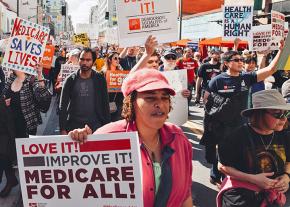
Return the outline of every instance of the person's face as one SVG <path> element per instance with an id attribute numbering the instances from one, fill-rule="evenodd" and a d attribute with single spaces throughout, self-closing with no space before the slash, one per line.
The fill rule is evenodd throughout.
<path id="1" fill-rule="evenodd" d="M 194 54 L 194 59 L 196 60 L 200 60 L 201 59 L 201 55 L 198 53 L 199 54 Z"/>
<path id="2" fill-rule="evenodd" d="M 193 57 L 193 53 L 191 49 L 187 49 L 185 52 L 185 56 L 188 58 Z"/>
<path id="3" fill-rule="evenodd" d="M 117 54 L 113 55 L 113 56 L 111 60 L 111 64 L 114 66 L 118 66 L 119 64 L 119 58 L 118 54 Z"/>
<path id="4" fill-rule="evenodd" d="M 70 56 L 68 61 L 72 63 L 77 65 L 79 60 L 77 55 L 72 55 Z"/>
<path id="5" fill-rule="evenodd" d="M 269 110 L 265 110 L 264 117 L 262 125 L 265 127 L 270 130 L 279 131 L 283 130 L 285 124 L 287 120 L 287 117 L 282 115 L 283 114 L 286 112 L 282 110 L 271 109 L 267 109 Z"/>
<path id="6" fill-rule="evenodd" d="M 212 62 L 218 63 L 220 59 L 220 55 L 215 53 L 214 52 L 211 56 L 211 59 L 214 61 Z"/>
<path id="7" fill-rule="evenodd" d="M 251 61 L 247 63 L 245 63 L 245 68 L 247 72 L 250 72 L 255 70 L 256 66 L 256 65 L 255 61 Z"/>
<path id="8" fill-rule="evenodd" d="M 175 64 L 176 60 L 176 56 L 172 54 L 167 54 L 169 55 L 164 56 L 165 59 L 168 63 Z"/>
<path id="9" fill-rule="evenodd" d="M 128 50 L 128 56 L 134 56 L 135 50 L 135 48 L 134 47 L 130 47 Z"/>
<path id="10" fill-rule="evenodd" d="M 150 69 L 155 69 L 157 70 L 159 66 L 159 58 L 156 56 L 151 56 L 147 62 L 146 67 Z"/>
<path id="11" fill-rule="evenodd" d="M 163 125 L 167 118 L 170 110 L 170 96 L 166 90 L 161 89 L 161 90 L 148 91 L 144 92 L 138 92 L 137 95 L 136 101 L 134 102 L 134 106 L 136 118 L 137 125 L 141 125 L 147 128 L 156 129 L 160 129 Z"/>
<path id="12" fill-rule="evenodd" d="M 242 57 L 239 55 L 234 55 L 236 56 L 232 56 L 232 57 L 227 63 L 226 61 L 226 66 L 231 70 L 235 72 L 239 72 L 242 71 L 244 65 L 244 61 Z"/>
<path id="13" fill-rule="evenodd" d="M 87 71 L 91 69 L 93 65 L 92 53 L 90 52 L 82 52 L 80 56 L 79 61 L 80 69 L 84 71 Z"/>

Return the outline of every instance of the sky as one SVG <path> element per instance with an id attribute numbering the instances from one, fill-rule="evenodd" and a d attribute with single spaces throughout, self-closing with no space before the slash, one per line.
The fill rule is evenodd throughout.
<path id="1" fill-rule="evenodd" d="M 72 20 L 74 27 L 75 27 L 77 23 L 89 23 L 89 19 L 90 9 L 91 7 L 97 5 L 97 0 L 66 0 L 66 1 L 68 4 L 68 14 L 72 16 Z"/>

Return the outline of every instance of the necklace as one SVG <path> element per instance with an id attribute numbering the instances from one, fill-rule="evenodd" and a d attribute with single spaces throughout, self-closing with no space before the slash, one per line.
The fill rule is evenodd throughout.
<path id="1" fill-rule="evenodd" d="M 272 143 L 274 136 L 275 133 L 273 131 L 272 135 L 271 140 L 267 146 L 265 144 L 262 137 L 261 136 L 260 134 L 259 136 L 264 147 L 267 152 L 269 148 Z"/>
<path id="2" fill-rule="evenodd" d="M 143 140 L 144 147 L 147 149 L 148 152 L 149 150 L 152 157 L 152 160 L 155 160 L 155 156 L 154 152 L 157 148 L 158 147 L 160 142 L 160 137 L 158 133 L 157 141 L 154 148 L 153 147 L 153 151 L 152 148 L 151 148 L 147 145 L 146 144 Z"/>

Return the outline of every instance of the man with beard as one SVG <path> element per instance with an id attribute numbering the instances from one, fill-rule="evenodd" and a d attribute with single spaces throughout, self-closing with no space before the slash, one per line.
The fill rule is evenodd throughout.
<path id="1" fill-rule="evenodd" d="M 80 55 L 79 61 L 80 69 L 76 72 L 67 77 L 64 83 L 61 94 L 60 103 L 59 123 L 60 127 L 61 134 L 65 135 L 66 134 L 73 129 L 82 128 L 86 125 L 95 130 L 104 125 L 110 122 L 110 114 L 108 97 L 106 80 L 105 80 L 104 76 L 92 70 L 93 63 L 95 62 L 96 56 L 94 52 L 89 48 L 84 48 Z"/>

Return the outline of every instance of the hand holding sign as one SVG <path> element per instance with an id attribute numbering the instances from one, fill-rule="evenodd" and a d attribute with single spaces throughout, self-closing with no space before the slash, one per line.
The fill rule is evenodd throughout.
<path id="1" fill-rule="evenodd" d="M 85 125 L 85 128 L 79 129 L 75 129 L 72 131 L 70 131 L 68 135 L 74 140 L 80 142 L 82 144 L 86 142 L 87 138 L 88 135 L 92 134 L 92 131 L 88 125 Z"/>

